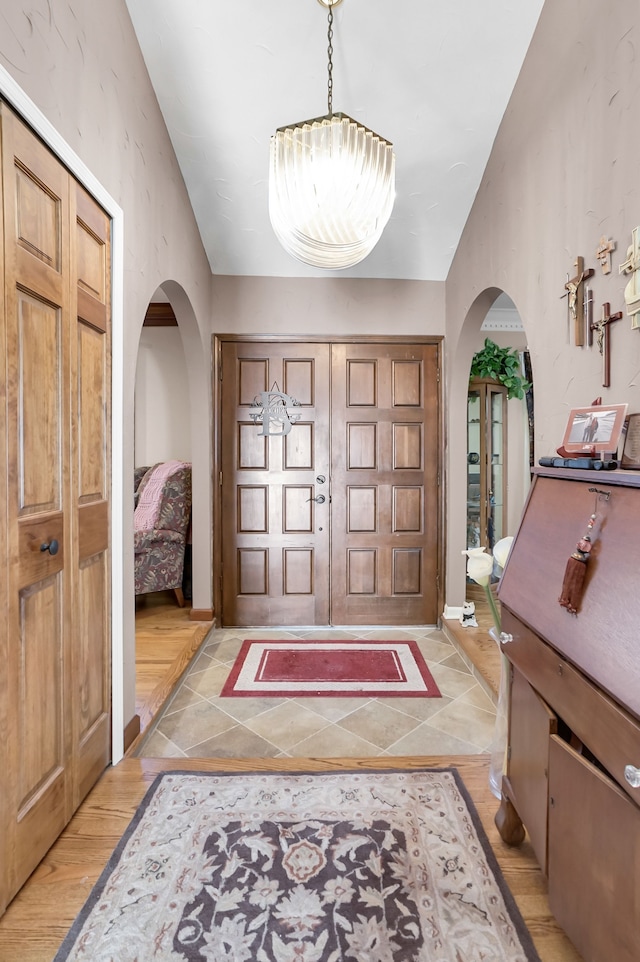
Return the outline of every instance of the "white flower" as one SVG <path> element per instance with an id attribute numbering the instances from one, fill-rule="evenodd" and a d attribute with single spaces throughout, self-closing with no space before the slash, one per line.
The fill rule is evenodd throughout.
<path id="1" fill-rule="evenodd" d="M 498 636 L 501 632 L 501 621 L 500 614 L 496 606 L 490 586 L 495 566 L 504 568 L 514 539 L 511 535 L 498 541 L 494 546 L 493 555 L 487 554 L 485 546 L 461 551 L 462 555 L 467 555 L 467 576 L 483 588 L 490 608 Z"/>
<path id="2" fill-rule="evenodd" d="M 512 545 L 514 539 L 512 535 L 499 540 L 494 546 L 493 551 L 493 556 L 497 564 L 502 568 L 504 568 Z"/>
<path id="3" fill-rule="evenodd" d="M 461 553 L 468 555 L 467 568 L 467 576 L 483 587 L 488 585 L 493 571 L 493 557 L 485 552 L 485 547 L 466 550 Z"/>

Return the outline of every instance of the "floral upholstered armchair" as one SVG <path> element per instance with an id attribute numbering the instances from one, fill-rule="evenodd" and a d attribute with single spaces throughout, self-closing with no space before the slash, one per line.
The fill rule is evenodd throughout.
<path id="1" fill-rule="evenodd" d="M 169 461 L 150 467 L 139 484 L 134 519 L 135 595 L 172 589 L 181 608 L 185 605 L 182 588 L 185 548 L 189 531 L 191 515 L 191 465 L 181 461 Z"/>

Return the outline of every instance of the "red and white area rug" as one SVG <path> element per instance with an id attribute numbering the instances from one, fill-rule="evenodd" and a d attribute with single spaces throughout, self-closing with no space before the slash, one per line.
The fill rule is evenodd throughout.
<path id="1" fill-rule="evenodd" d="M 245 640 L 221 693 L 221 697 L 251 696 L 256 697 L 273 696 L 400 697 L 440 697 L 440 693 L 415 641 L 314 641 L 310 642 Z"/>

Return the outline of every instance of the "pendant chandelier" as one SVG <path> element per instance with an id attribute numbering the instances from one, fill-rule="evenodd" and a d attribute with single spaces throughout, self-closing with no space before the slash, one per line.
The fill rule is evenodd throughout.
<path id="1" fill-rule="evenodd" d="M 341 0 L 318 0 L 328 8 L 328 111 L 326 116 L 300 122 L 277 129 L 270 142 L 269 213 L 272 226 L 279 241 L 288 253 L 310 266 L 327 269 L 349 268 L 363 260 L 376 245 L 390 217 L 395 197 L 395 157 L 392 144 L 348 116 L 332 110 L 333 7 Z"/>

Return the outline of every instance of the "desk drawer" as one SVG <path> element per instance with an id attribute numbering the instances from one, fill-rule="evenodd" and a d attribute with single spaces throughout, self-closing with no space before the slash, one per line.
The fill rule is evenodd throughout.
<path id="1" fill-rule="evenodd" d="M 502 647 L 504 653 L 538 693 L 584 744 L 629 796 L 640 805 L 640 788 L 632 788 L 623 775 L 628 764 L 640 769 L 640 723 L 625 711 L 546 643 L 526 627 L 507 609 L 503 609 L 503 631 L 513 636 L 513 640 Z"/>

